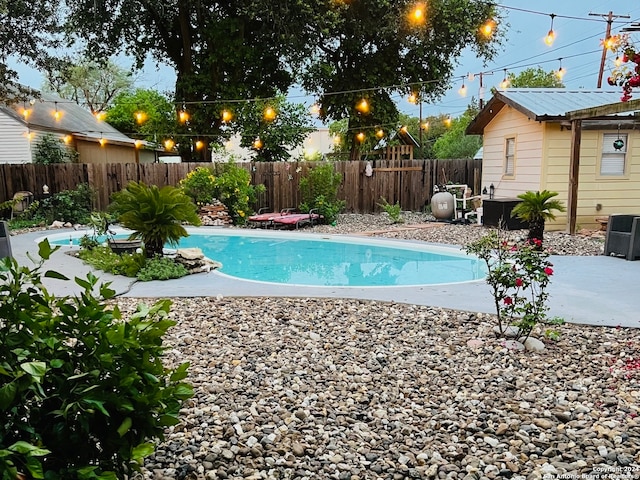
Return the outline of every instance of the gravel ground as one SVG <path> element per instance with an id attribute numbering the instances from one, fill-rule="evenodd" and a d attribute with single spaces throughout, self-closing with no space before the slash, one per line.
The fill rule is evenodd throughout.
<path id="1" fill-rule="evenodd" d="M 166 337 L 168 365 L 190 361 L 189 380 L 195 388 L 195 396 L 183 406 L 182 423 L 170 429 L 154 455 L 146 460 L 143 478 L 163 480 L 176 479 L 465 479 L 640 479 L 640 329 L 609 328 L 563 325 L 559 341 L 544 340 L 545 349 L 539 352 L 514 350 L 495 337 L 493 316 L 428 307 L 370 301 L 323 299 L 175 298 L 171 315 L 178 323 Z M 483 234 L 483 228 L 467 225 L 448 225 L 424 229 L 407 229 L 407 225 L 425 222 L 425 216 L 405 214 L 405 224 L 391 227 L 385 215 L 342 215 L 336 227 L 318 226 L 304 231 L 348 233 L 395 229 L 378 235 L 461 245 Z M 546 246 L 558 254 L 593 255 L 602 253 L 602 238 L 545 233 Z M 139 300 L 123 297 L 117 300 L 124 312 L 131 311 Z M 527 232 L 510 232 L 516 237 Z"/>

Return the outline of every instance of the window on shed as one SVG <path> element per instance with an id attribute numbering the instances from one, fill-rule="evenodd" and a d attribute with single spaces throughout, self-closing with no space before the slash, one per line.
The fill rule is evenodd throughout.
<path id="1" fill-rule="evenodd" d="M 600 175 L 605 176 L 622 176 L 625 172 L 625 166 L 628 138 L 627 134 L 616 134 L 604 134 L 600 169 Z M 614 148 L 614 142 L 619 140 L 622 140 L 623 144 L 622 148 L 618 149 Z"/>
<path id="2" fill-rule="evenodd" d="M 514 176 L 515 151 L 515 138 L 507 138 L 505 142 L 505 154 L 504 171 L 504 175 L 509 176 Z"/>

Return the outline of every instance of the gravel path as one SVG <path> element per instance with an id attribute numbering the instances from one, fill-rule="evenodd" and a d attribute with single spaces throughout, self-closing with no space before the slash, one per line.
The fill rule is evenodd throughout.
<path id="1" fill-rule="evenodd" d="M 562 325 L 560 341 L 545 340 L 546 348 L 540 352 L 508 350 L 493 334 L 493 316 L 422 306 L 356 300 L 320 299 L 176 298 L 171 315 L 179 322 L 167 337 L 167 363 L 191 362 L 189 380 L 195 387 L 195 396 L 183 406 L 182 423 L 168 430 L 166 439 L 144 465 L 144 478 L 163 479 L 459 479 L 468 480 L 506 478 L 525 480 L 545 478 L 640 479 L 640 329 L 599 328 L 576 325 Z M 483 234 L 482 227 L 447 225 L 438 228 L 397 230 L 380 235 L 461 244 Z M 603 238 L 548 233 L 544 243 L 559 254 L 600 255 Z M 342 215 L 337 227 L 319 226 L 312 230 L 336 233 L 369 232 L 391 228 L 385 216 Z M 139 302 L 134 298 L 117 299 L 125 314 Z M 405 221 L 405 226 L 425 219 L 421 216 Z M 527 232 L 511 232 L 516 237 Z"/>

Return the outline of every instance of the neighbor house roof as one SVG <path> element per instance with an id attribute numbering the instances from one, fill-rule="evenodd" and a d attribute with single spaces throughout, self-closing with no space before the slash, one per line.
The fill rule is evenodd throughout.
<path id="1" fill-rule="evenodd" d="M 373 149 L 376 150 L 387 147 L 389 142 L 397 138 L 400 145 L 410 145 L 416 148 L 420 146 L 417 140 L 404 128 L 401 128 L 391 134 L 388 140 L 384 138 L 379 141 Z"/>
<path id="2" fill-rule="evenodd" d="M 483 134 L 484 129 L 503 107 L 510 106 L 525 115 L 532 120 L 543 122 L 562 122 L 567 120 L 566 113 L 572 111 L 595 107 L 620 102 L 621 92 L 617 90 L 570 90 L 562 88 L 555 89 L 541 88 L 512 88 L 514 89 L 497 90 L 489 101 L 469 125 L 466 130 L 466 134 Z M 618 114 L 610 117 L 617 119 L 633 117 L 633 113 Z"/>
<path id="3" fill-rule="evenodd" d="M 75 137 L 97 142 L 102 138 L 106 139 L 109 143 L 133 145 L 135 140 L 125 135 L 104 121 L 100 121 L 89 111 L 83 108 L 74 102 L 60 98 L 53 94 L 41 93 L 40 98 L 26 103 L 17 103 L 10 106 L 0 104 L 0 110 L 30 128 L 39 130 L 69 134 Z M 27 117 L 23 113 L 26 108 L 30 111 Z M 59 118 L 54 117 L 55 111 L 59 112 Z"/>

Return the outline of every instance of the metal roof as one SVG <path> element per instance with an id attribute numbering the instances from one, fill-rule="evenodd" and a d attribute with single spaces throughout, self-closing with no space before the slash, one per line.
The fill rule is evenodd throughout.
<path id="1" fill-rule="evenodd" d="M 587 90 L 583 89 L 571 90 L 560 88 L 515 88 L 511 89 L 496 90 L 493 96 L 466 129 L 468 134 L 482 134 L 485 127 L 505 105 L 512 107 L 533 120 L 540 121 L 558 122 L 567 120 L 566 113 L 572 111 L 618 103 L 622 94 L 621 90 Z M 610 117 L 614 118 L 626 118 L 633 117 L 633 112 L 628 112 Z"/>
<path id="2" fill-rule="evenodd" d="M 106 122 L 97 120 L 94 115 L 74 102 L 46 93 L 42 93 L 39 99 L 25 104 L 19 103 L 10 106 L 2 105 L 0 109 L 28 127 L 58 132 L 97 141 L 102 138 L 112 142 L 119 142 L 127 144 L 133 144 L 134 140 L 117 130 Z M 30 113 L 26 119 L 22 114 L 24 108 L 31 109 Z M 54 115 L 56 110 L 61 114 L 57 121 Z"/>

